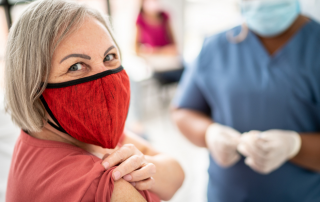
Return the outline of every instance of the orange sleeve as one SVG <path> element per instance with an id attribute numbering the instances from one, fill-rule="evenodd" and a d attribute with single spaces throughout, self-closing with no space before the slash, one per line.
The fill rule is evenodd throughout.
<path id="1" fill-rule="evenodd" d="M 92 201 L 92 194 L 95 194 L 95 201 L 104 202 L 110 202 L 111 200 L 112 195 L 114 187 L 114 181 L 112 177 L 112 171 L 116 168 L 114 167 L 104 172 L 100 179 L 97 179 L 93 181 L 86 194 L 81 202 Z M 154 194 L 150 192 L 146 191 L 139 191 L 140 194 L 149 202 L 160 202 L 160 199 Z"/>
<path id="2" fill-rule="evenodd" d="M 104 202 L 110 202 L 111 200 L 112 195 L 114 187 L 114 181 L 112 177 L 112 171 L 113 171 L 115 167 L 111 168 L 104 172 L 104 173 L 101 177 L 97 188 L 95 197 L 95 201 Z"/>

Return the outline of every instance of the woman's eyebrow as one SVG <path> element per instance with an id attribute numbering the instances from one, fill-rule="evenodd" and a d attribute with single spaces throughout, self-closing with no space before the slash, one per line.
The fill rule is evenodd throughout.
<path id="1" fill-rule="evenodd" d="M 113 45 L 111 46 L 105 51 L 104 55 L 105 57 L 108 53 L 110 51 L 116 47 Z"/>
<path id="2" fill-rule="evenodd" d="M 91 57 L 87 55 L 83 54 L 71 54 L 69 55 L 68 55 L 61 60 L 60 63 L 60 64 L 65 60 L 71 57 L 78 57 L 86 59 L 91 60 Z M 108 52 L 109 52 L 116 47 L 113 45 L 111 46 L 105 51 L 104 56 L 106 56 Z"/>
<path id="3" fill-rule="evenodd" d="M 91 60 L 91 57 L 87 55 L 83 54 L 72 54 L 68 55 L 61 60 L 60 63 L 60 64 L 65 60 L 71 57 L 78 57 L 83 58 L 89 60 Z"/>

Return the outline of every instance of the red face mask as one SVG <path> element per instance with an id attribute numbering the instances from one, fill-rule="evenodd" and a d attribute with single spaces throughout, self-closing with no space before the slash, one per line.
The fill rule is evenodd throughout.
<path id="1" fill-rule="evenodd" d="M 115 148 L 123 132 L 129 106 L 130 98 L 130 84 L 128 76 L 121 65 L 119 68 L 99 73 L 95 75 L 83 78 L 62 83 L 49 83 L 40 98 L 48 113 L 58 126 L 54 125 L 52 122 L 48 121 L 51 126 L 62 132 L 66 133 L 80 141 L 83 142 L 100 146 L 104 148 Z"/>

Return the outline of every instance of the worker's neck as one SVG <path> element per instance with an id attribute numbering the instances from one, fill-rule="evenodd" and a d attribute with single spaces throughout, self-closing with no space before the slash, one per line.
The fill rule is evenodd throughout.
<path id="1" fill-rule="evenodd" d="M 306 23 L 310 21 L 311 20 L 306 17 L 301 15 L 297 17 L 297 18 L 291 26 L 283 33 L 277 36 L 273 37 L 266 37 L 258 36 L 264 46 L 270 55 L 272 55 L 282 48 Z"/>
<path id="2" fill-rule="evenodd" d="M 143 14 L 144 18 L 148 19 L 159 20 L 159 13 L 157 12 L 150 12 L 144 11 Z"/>

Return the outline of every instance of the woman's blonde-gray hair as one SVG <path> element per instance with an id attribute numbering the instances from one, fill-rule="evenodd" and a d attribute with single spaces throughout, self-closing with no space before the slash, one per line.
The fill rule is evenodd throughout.
<path id="1" fill-rule="evenodd" d="M 51 59 L 55 49 L 62 40 L 69 34 L 77 29 L 86 17 L 90 16 L 95 18 L 105 25 L 114 41 L 112 33 L 107 22 L 98 11 L 90 9 L 85 6 L 72 1 L 58 0 L 39 0 L 30 4 L 10 30 L 7 44 L 5 62 L 5 102 L 6 108 L 11 114 L 13 121 L 24 130 L 29 131 L 40 131 L 44 125 L 45 115 L 45 111 L 39 99 L 46 86 L 51 66 Z"/>

